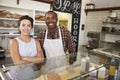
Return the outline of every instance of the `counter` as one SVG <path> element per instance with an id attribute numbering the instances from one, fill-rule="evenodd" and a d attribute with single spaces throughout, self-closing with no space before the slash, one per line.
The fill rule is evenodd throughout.
<path id="1" fill-rule="evenodd" d="M 32 80 L 89 80 L 89 73 L 90 73 L 96 70 L 97 72 L 98 70 L 99 69 L 107 65 L 100 66 L 96 64 L 92 63 L 90 63 L 90 67 L 94 65 L 95 67 L 96 68 L 83 74 L 81 74 L 80 70 L 82 69 L 80 64 L 78 65 L 74 65 L 72 69 L 74 70 L 72 71 L 71 72 L 68 68 L 65 70 L 57 73 L 51 72 L 53 73 L 43 73 L 43 72 L 39 74 L 41 75 Z M 97 79 L 97 75 L 95 78 Z M 4 79 L 7 80 L 9 79 Z M 26 73 L 25 75 L 27 75 Z M 27 80 L 29 80 L 28 78 Z M 7 68 L 8 70 L 8 67 Z"/>
<path id="2" fill-rule="evenodd" d="M 90 72 L 97 70 L 100 68 L 104 66 L 99 67 L 97 64 L 94 64 L 94 63 L 90 63 L 90 67 L 94 65 L 95 66 L 95 69 L 87 72 L 83 74 L 81 74 L 80 70 L 83 69 L 81 68 L 80 64 L 78 65 L 74 65 L 73 68 L 72 68 L 73 70 L 70 71 L 69 69 L 66 69 L 65 71 L 59 72 L 57 74 L 59 76 L 60 79 L 55 79 L 55 80 L 89 80 L 89 74 Z M 43 78 L 45 78 L 46 74 L 44 76 L 43 75 L 33 80 L 45 80 Z M 54 79 L 49 79 L 47 78 L 47 80 L 54 80 Z M 47 77 L 49 76 L 50 74 L 47 74 Z M 54 77 L 57 77 L 53 74 Z M 52 73 L 51 73 L 52 74 Z"/>
<path id="3" fill-rule="evenodd" d="M 81 78 L 85 78 L 82 80 L 86 80 L 88 78 L 89 74 L 91 71 L 90 71 L 83 75 L 84 74 L 81 74 L 80 70 L 82 69 L 80 63 L 78 64 L 74 64 L 72 68 L 70 69 L 68 65 L 67 66 L 66 70 L 56 73 L 53 72 L 49 73 L 50 74 L 41 71 L 39 75 L 39 76 L 36 77 L 32 80 L 46 80 L 44 79 L 49 80 L 81 80 Z M 96 66 L 94 70 L 98 70 L 99 69 L 98 65 L 97 65 L 93 63 L 91 63 L 89 67 L 91 67 L 91 65 L 95 65 Z M 96 54 L 101 54 L 105 55 L 105 53 L 101 53 L 97 52 L 95 53 L 95 51 L 93 51 L 95 55 Z M 8 68 L 12 66 L 16 66 L 12 64 L 7 64 L 7 66 Z M 116 57 L 115 55 L 110 56 L 112 55 L 107 55 L 106 53 L 106 56 L 112 57 L 112 56 Z M 26 77 L 28 74 L 23 73 L 25 74 Z M 117 55 L 117 59 L 118 57 L 120 59 L 118 55 Z"/>
<path id="4" fill-rule="evenodd" d="M 67 70 L 60 72 L 56 74 L 52 73 L 42 75 L 39 77 L 33 80 L 43 80 L 41 79 L 45 80 L 42 78 L 46 78 L 47 75 L 47 79 L 48 80 L 67 80 L 79 75 L 80 75 L 80 66 L 78 66 L 74 68 L 74 72 L 70 72 Z M 48 78 L 49 76 L 53 77 L 52 76 L 55 78 L 56 77 L 58 79 L 55 79 L 51 78 L 53 79 Z M 58 76 L 59 76 L 59 77 L 58 78 Z M 59 79 L 59 78 L 60 78 L 61 79 Z"/>
<path id="5" fill-rule="evenodd" d="M 78 80 L 77 78 L 81 79 L 80 76 L 81 78 L 80 68 L 81 70 L 80 64 L 78 65 L 74 65 L 73 68 L 70 68 L 74 70 L 71 70 L 67 68 L 66 70 L 56 73 L 52 72 L 53 73 L 42 73 L 44 72 L 40 73 L 40 76 L 35 78 L 35 79 L 32 80 Z M 81 77 L 84 78 L 85 78 L 89 75 L 87 72 L 86 74 Z M 9 72 L 5 74 L 11 74 Z M 9 69 L 9 67 L 5 67 L 8 69 Z M 26 76 L 28 75 L 26 74 L 25 74 Z M 91 65 L 93 65 L 92 63 Z M 85 80 L 87 79 L 83 79 Z M 10 65 L 10 67 L 11 67 L 11 66 Z M 2 71 L 2 73 L 3 73 L 3 72 Z M 9 77 L 10 77 L 10 76 L 9 75 Z M 46 78 L 47 79 L 45 79 L 45 78 Z"/>
<path id="6" fill-rule="evenodd" d="M 34 80 L 67 80 L 70 79 L 76 76 L 80 75 L 80 65 L 74 66 L 73 69 L 74 71 L 70 72 L 67 68 L 65 71 L 59 72 L 57 73 L 52 72 L 52 73 L 44 73 L 42 72 L 39 77 L 36 77 Z M 0 75 L 1 77 L 4 76 L 5 80 L 9 80 L 7 78 L 9 78 L 11 75 L 8 76 L 7 74 L 10 74 L 9 71 L 8 72 L 4 72 L 5 69 L 4 68 L 0 68 L 0 74 L 2 73 L 2 75 Z M 9 67 L 6 67 L 6 69 L 9 69 Z M 27 76 L 27 74 L 25 74 Z M 45 77 L 46 79 L 44 79 Z M 11 66 L 10 66 L 11 67 Z M 2 70 L 3 70 L 3 71 Z M 5 74 L 4 74 L 5 73 Z M 5 76 L 6 75 L 6 76 Z M 46 77 L 47 77 L 47 78 Z M 2 79 L 3 79 L 3 78 Z"/>

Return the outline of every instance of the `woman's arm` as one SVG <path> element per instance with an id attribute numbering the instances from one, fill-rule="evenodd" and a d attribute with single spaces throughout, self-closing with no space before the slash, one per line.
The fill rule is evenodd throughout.
<path id="1" fill-rule="evenodd" d="M 18 43 L 16 40 L 17 39 L 12 39 L 10 42 L 10 49 L 11 57 L 15 65 L 24 65 L 30 63 L 28 61 L 22 60 L 22 58 L 19 53 L 19 49 L 17 48 L 19 48 Z"/>
<path id="2" fill-rule="evenodd" d="M 39 41 L 36 39 L 35 42 L 36 42 L 37 54 L 37 55 L 33 57 L 25 56 L 27 57 L 22 57 L 22 59 L 27 61 L 30 62 L 35 63 L 39 63 L 44 62 L 44 57 L 43 52 L 40 45 Z"/>

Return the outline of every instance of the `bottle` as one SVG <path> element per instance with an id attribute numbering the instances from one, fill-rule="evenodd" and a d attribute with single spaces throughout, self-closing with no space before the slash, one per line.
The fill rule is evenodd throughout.
<path id="1" fill-rule="evenodd" d="M 109 69 L 109 73 L 108 80 L 114 80 L 115 73 L 116 69 L 116 63 L 114 58 L 113 57 L 110 63 Z"/>
<path id="2" fill-rule="evenodd" d="M 85 72 L 88 72 L 89 71 L 89 67 L 90 63 L 89 61 L 90 59 L 88 55 L 86 57 L 86 65 Z"/>
<path id="3" fill-rule="evenodd" d="M 115 75 L 114 80 L 120 80 L 120 60 L 117 61 L 119 61 L 118 64 L 118 69 L 116 71 Z"/>
<path id="4" fill-rule="evenodd" d="M 97 73 L 97 69 L 96 71 L 94 65 L 91 66 L 93 67 L 90 67 L 89 71 L 91 71 L 89 74 L 89 80 L 96 80 Z M 95 71 L 92 71 L 93 70 Z"/>
<path id="5" fill-rule="evenodd" d="M 81 73 L 85 73 L 86 61 L 85 57 L 84 59 L 83 57 L 81 60 L 81 70 L 80 71 Z"/>
<path id="6" fill-rule="evenodd" d="M 117 76 L 117 79 L 120 80 L 120 61 L 119 59 L 119 64 Z"/>
<path id="7" fill-rule="evenodd" d="M 120 79 L 117 79 L 117 75 L 118 71 L 116 69 L 115 73 L 114 80 L 118 80 Z"/>
<path id="8" fill-rule="evenodd" d="M 105 77 L 106 73 L 106 69 L 103 65 L 102 63 L 100 70 L 99 68 L 98 73 L 98 80 L 105 80 L 105 79 L 106 75 Z"/>
<path id="9" fill-rule="evenodd" d="M 81 64 L 81 73 L 85 73 L 89 71 L 89 57 L 87 56 L 83 58 L 82 57 Z"/>

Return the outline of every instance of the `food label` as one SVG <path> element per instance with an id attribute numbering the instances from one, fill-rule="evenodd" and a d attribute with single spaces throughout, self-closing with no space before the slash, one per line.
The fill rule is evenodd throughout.
<path id="1" fill-rule="evenodd" d="M 115 74 L 115 66 L 110 66 L 109 72 L 109 76 L 110 75 L 114 76 Z"/>

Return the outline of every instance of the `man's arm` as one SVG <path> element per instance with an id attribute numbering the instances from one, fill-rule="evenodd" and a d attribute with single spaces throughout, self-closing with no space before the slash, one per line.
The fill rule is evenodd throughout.
<path id="1" fill-rule="evenodd" d="M 75 46 L 74 42 L 73 37 L 69 31 L 68 32 L 67 39 L 67 43 L 69 55 L 69 64 L 72 64 L 76 61 L 77 55 L 75 51 Z"/>

